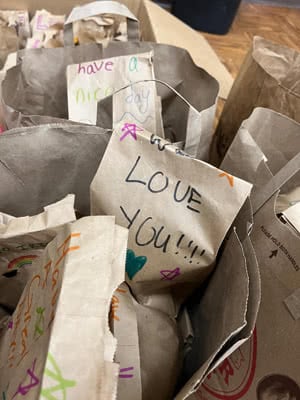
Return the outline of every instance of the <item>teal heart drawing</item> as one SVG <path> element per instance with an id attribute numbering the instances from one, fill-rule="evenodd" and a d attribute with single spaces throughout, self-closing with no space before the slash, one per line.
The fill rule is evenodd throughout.
<path id="1" fill-rule="evenodd" d="M 130 249 L 127 249 L 126 262 L 126 271 L 130 280 L 132 280 L 137 273 L 143 268 L 147 261 L 147 257 L 145 256 L 137 256 L 136 258 L 134 251 Z"/>

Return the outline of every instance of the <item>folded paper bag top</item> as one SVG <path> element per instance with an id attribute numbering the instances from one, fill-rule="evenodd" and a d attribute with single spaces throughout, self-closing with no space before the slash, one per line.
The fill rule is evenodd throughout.
<path id="1" fill-rule="evenodd" d="M 294 159 L 299 152 L 300 144 L 300 124 L 289 118 L 272 110 L 263 108 L 256 108 L 248 119 L 243 122 L 227 153 L 221 165 L 221 168 L 254 184 L 251 196 L 253 197 L 261 188 L 266 186 L 279 171 Z M 298 212 L 300 196 L 300 183 L 299 176 L 296 174 L 289 180 L 287 185 L 282 186 L 276 202 L 275 209 L 276 213 L 283 213 L 283 217 L 297 230 L 298 222 Z"/>
<path id="2" fill-rule="evenodd" d="M 48 245 L 33 265 L 33 273 L 23 292 L 16 309 L 7 325 L 0 335 L 0 387 L 3 398 L 17 398 L 26 395 L 27 400 L 48 399 L 59 392 L 59 384 L 63 382 L 63 394 L 75 400 L 81 400 L 86 394 L 91 399 L 114 400 L 116 391 L 118 367 L 113 361 L 116 343 L 108 328 L 108 320 L 109 302 L 114 290 L 123 281 L 127 240 L 127 229 L 116 226 L 114 217 L 86 217 L 65 226 Z"/>
<path id="3" fill-rule="evenodd" d="M 300 146 L 300 123 L 293 120 L 284 115 L 267 108 L 256 107 L 247 120 L 243 121 L 235 137 L 222 162 L 220 167 L 230 173 L 248 181 L 254 184 L 253 193 L 268 182 L 281 168 L 299 152 Z M 265 166 L 264 171 L 261 162 Z"/>
<path id="4" fill-rule="evenodd" d="M 33 215 L 42 211 L 44 205 L 57 201 L 69 193 L 75 193 L 75 208 L 82 215 L 88 215 L 90 207 L 89 192 L 89 186 L 98 167 L 107 145 L 110 133 L 102 128 L 91 126 L 84 126 L 68 124 L 50 124 L 10 130 L 0 136 L 0 168 L 1 172 L 0 177 L 1 186 L 3 189 L 0 193 L 0 211 L 16 216 Z"/>
<path id="5" fill-rule="evenodd" d="M 131 82 L 143 79 L 154 79 L 153 58 L 153 51 L 148 51 L 150 52 L 126 56 L 120 56 L 89 62 L 69 65 L 66 70 L 67 78 L 68 100 L 68 115 L 70 120 L 80 122 L 96 125 L 97 117 L 97 102 Z M 140 101 L 141 112 L 139 118 L 145 119 L 145 113 L 146 107 Z M 151 106 L 151 98 L 145 91 L 144 95 Z M 119 108 L 123 108 L 126 103 L 120 101 Z M 94 94 L 91 99 L 90 93 Z M 140 95 L 138 92 L 136 96 Z"/>
<path id="6" fill-rule="evenodd" d="M 82 36 L 78 35 L 80 31 L 80 21 L 83 20 L 82 29 L 84 31 L 84 22 L 85 22 L 92 17 L 108 14 L 125 18 L 127 22 L 127 33 L 122 40 L 126 39 L 134 41 L 138 41 L 140 36 L 139 29 L 139 24 L 137 19 L 125 5 L 115 1 L 101 0 L 103 1 L 96 1 L 79 6 L 74 7 L 65 22 L 64 40 L 66 45 L 71 45 L 74 43 L 85 43 L 88 35 L 84 35 L 84 32 Z M 74 25 L 72 30 L 72 24 Z M 74 32 L 74 38 L 72 37 Z M 95 42 L 97 39 L 95 36 Z"/>
<path id="7" fill-rule="evenodd" d="M 30 217 L 22 217 L 18 218 L 4 214 L 0 214 L 2 221 L 0 225 L 0 307 L 8 311 L 8 315 L 15 309 L 26 284 L 32 273 L 33 268 L 32 265 L 42 253 L 49 242 L 52 241 L 64 224 L 75 220 L 74 199 L 74 195 L 68 195 L 65 199 L 45 207 L 43 212 L 37 215 Z"/>
<path id="8" fill-rule="evenodd" d="M 120 372 L 118 386 L 118 399 L 145 400 L 150 400 L 154 398 L 158 400 L 166 400 L 172 398 L 181 366 L 180 358 L 181 342 L 179 335 L 179 330 L 175 320 L 159 310 L 137 303 L 125 282 L 115 292 L 112 303 L 111 316 L 113 328 L 112 330 L 117 340 L 116 362 L 120 363 Z"/>
<path id="9" fill-rule="evenodd" d="M 212 157 L 214 162 L 219 165 L 238 130 L 242 122 L 249 117 L 255 107 L 265 107 L 274 110 L 300 122 L 299 112 L 300 102 L 300 53 L 295 50 L 274 43 L 266 40 L 260 37 L 254 37 L 253 46 L 245 60 L 230 93 L 223 110 L 216 132 L 212 149 Z"/>
<path id="10" fill-rule="evenodd" d="M 170 143 L 147 132 L 133 124 L 124 123 L 115 130 L 99 168 L 91 185 L 91 202 L 92 214 L 115 214 L 117 223 L 129 229 L 129 242 L 126 267 L 127 280 L 134 290 L 135 294 L 143 292 L 143 296 L 154 291 L 171 291 L 181 297 L 185 297 L 185 291 L 200 284 L 212 270 L 218 250 L 227 232 L 251 190 L 251 184 L 234 177 L 201 161 L 191 158 Z M 114 171 L 114 180 L 111 179 L 111 171 Z"/>
<path id="11" fill-rule="evenodd" d="M 4 224 L 0 224 L 0 275 L 9 273 L 22 267 L 30 268 L 30 266 L 47 245 L 57 234 L 57 232 L 63 224 L 74 221 L 76 218 L 74 208 L 74 195 L 69 195 L 64 199 L 44 208 L 44 212 L 31 217 L 21 217 L 17 218 L 11 217 Z"/>
<path id="12" fill-rule="evenodd" d="M 254 225 L 251 237 L 260 268 L 262 297 L 256 325 L 256 329 L 252 338 L 233 354 L 209 376 L 197 393 L 190 399 L 203 399 L 214 400 L 218 398 L 227 399 L 234 398 L 238 400 L 261 400 L 266 398 L 283 399 L 300 399 L 300 380 L 299 369 L 300 349 L 299 345 L 300 325 L 300 240 L 299 235 L 277 217 L 274 212 L 279 189 L 300 170 L 299 153 L 295 163 L 288 163 L 271 179 L 269 183 L 253 194 L 254 212 Z M 258 202 L 256 198 L 265 199 Z"/>
<path id="13" fill-rule="evenodd" d="M 71 64 L 76 64 L 91 61 L 91 67 L 95 68 L 94 61 L 117 56 L 134 55 L 151 51 L 154 52 L 153 60 L 154 72 L 156 79 L 162 80 L 178 90 L 180 94 L 185 97 L 202 115 L 201 123 L 211 135 L 212 130 L 216 99 L 218 94 L 219 87 L 217 81 L 205 71 L 195 65 L 187 51 L 173 46 L 146 42 L 129 42 L 125 43 L 111 42 L 106 48 L 97 44 L 51 49 L 33 49 L 21 54 L 21 63 L 9 71 L 3 83 L 3 111 L 5 121 L 9 129 L 16 127 L 30 124 L 45 123 L 51 122 L 51 118 L 68 118 L 66 67 Z M 88 98 L 93 99 L 96 91 L 96 95 L 103 90 L 103 84 L 97 86 L 92 90 L 82 88 L 87 102 Z M 35 115 L 35 123 L 29 120 Z M 172 68 L 168 68 L 171 62 Z M 82 75 L 84 70 L 80 69 Z"/>

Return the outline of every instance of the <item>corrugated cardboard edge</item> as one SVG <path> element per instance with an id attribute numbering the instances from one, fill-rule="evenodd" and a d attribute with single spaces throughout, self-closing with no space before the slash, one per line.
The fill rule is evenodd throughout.
<path id="1" fill-rule="evenodd" d="M 226 99 L 233 83 L 233 79 L 212 48 L 204 37 L 199 33 L 192 29 L 172 15 L 168 13 L 160 7 L 149 0 L 145 0 L 144 2 L 149 18 L 156 43 L 164 43 L 187 49 L 191 55 L 195 63 L 204 69 L 210 74 L 217 79 L 220 84 L 220 97 Z"/>

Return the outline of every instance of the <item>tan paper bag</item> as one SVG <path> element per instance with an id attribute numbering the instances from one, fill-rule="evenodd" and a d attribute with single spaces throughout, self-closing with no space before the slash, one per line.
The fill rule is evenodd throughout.
<path id="1" fill-rule="evenodd" d="M 82 215 L 88 215 L 90 207 L 89 186 L 96 172 L 109 140 L 109 133 L 98 127 L 88 126 L 84 127 L 67 124 L 48 124 L 50 125 L 35 126 L 28 128 L 21 128 L 7 131 L 0 136 L 0 168 L 1 172 L 0 177 L 1 187 L 6 189 L 0 192 L 0 211 L 16 216 L 33 215 L 42 211 L 44 205 L 57 201 L 70 193 L 75 193 L 75 208 Z"/>
<path id="2" fill-rule="evenodd" d="M 59 395 L 68 396 L 74 399 L 82 399 L 86 394 L 91 399 L 114 399 L 116 390 L 118 367 L 112 360 L 115 350 L 115 341 L 109 332 L 108 323 L 109 300 L 115 288 L 123 281 L 127 232 L 122 228 L 115 226 L 114 217 L 86 217 L 72 224 L 66 224 L 32 266 L 33 273 L 24 290 L 17 307 L 0 338 L 0 387 L 5 398 L 21 398 L 25 395 L 30 400 L 49 399 Z M 84 258 L 84 268 L 81 267 Z"/>
<path id="3" fill-rule="evenodd" d="M 254 184 L 253 193 L 257 190 L 262 187 L 290 160 L 299 152 L 300 146 L 300 124 L 293 120 L 288 118 L 283 115 L 269 109 L 261 108 L 256 108 L 248 119 L 243 122 L 239 130 L 225 156 L 220 167 L 228 172 Z"/>
<path id="4" fill-rule="evenodd" d="M 299 236 L 278 218 L 274 212 L 278 189 L 285 187 L 291 177 L 299 179 L 300 158 L 298 154 L 278 172 L 264 188 L 257 192 L 253 198 L 254 214 L 254 227 L 251 236 L 260 268 L 262 291 L 262 298 L 255 331 L 250 341 L 245 344 L 210 375 L 193 399 L 235 399 L 260 400 L 268 398 L 281 399 L 298 399 L 300 395 L 300 380 L 298 362 L 300 356 L 299 339 L 299 290 L 300 286 L 299 273 L 300 253 Z"/>
<path id="5" fill-rule="evenodd" d="M 179 330 L 174 319 L 160 311 L 137 303 L 131 294 L 128 286 L 124 283 L 116 291 L 112 301 L 111 319 L 113 324 L 113 332 L 117 340 L 117 348 L 115 360 L 120 363 L 120 370 L 118 386 L 118 399 L 145 400 L 152 399 L 163 400 L 172 399 L 182 362 L 181 345 L 181 340 L 179 336 Z"/>
<path id="6" fill-rule="evenodd" d="M 243 121 L 249 117 L 255 107 L 264 107 L 272 109 L 289 117 L 299 122 L 300 120 L 298 111 L 300 106 L 299 67 L 300 57 L 299 53 L 292 49 L 287 48 L 271 42 L 259 37 L 254 37 L 253 46 L 245 60 L 224 107 L 219 124 L 216 131 L 214 144 L 212 150 L 212 158 L 215 163 L 219 165 Z"/>
<path id="7" fill-rule="evenodd" d="M 112 297 L 110 317 L 110 323 L 112 331 L 117 341 L 117 345 L 115 357 L 115 361 L 120 364 L 120 370 L 118 382 L 117 398 L 121 400 L 123 399 L 142 400 L 142 388 L 141 373 L 140 356 L 139 337 L 137 315 L 134 305 L 134 300 L 126 283 L 122 283 L 117 289 Z"/>
<path id="8" fill-rule="evenodd" d="M 229 149 L 221 165 L 221 168 L 254 184 L 252 192 L 253 195 L 261 188 L 265 186 L 276 173 L 299 152 L 300 138 L 300 127 L 299 123 L 269 109 L 257 108 L 251 115 L 248 120 L 244 121 Z M 299 231 L 300 187 L 297 178 L 292 180 L 292 187 L 283 188 L 278 196 L 276 203 L 276 213 L 281 213 L 281 219 L 297 232 Z M 284 137 L 281 132 L 285 132 Z"/>
<path id="9" fill-rule="evenodd" d="M 139 41 L 140 37 L 139 27 L 139 23 L 137 19 L 125 5 L 115 1 L 96 1 L 79 6 L 73 8 L 65 23 L 65 45 L 80 44 L 84 44 L 94 42 L 107 44 L 110 40 L 135 41 Z"/>
<path id="10" fill-rule="evenodd" d="M 184 362 L 184 368 L 182 374 L 182 382 L 188 381 L 176 396 L 177 400 L 188 398 L 191 393 L 195 392 L 206 376 L 217 367 L 222 368 L 225 359 L 250 338 L 254 330 L 260 299 L 260 281 L 257 262 L 249 234 L 252 224 L 252 211 L 249 200 L 244 205 L 234 223 L 230 234 L 225 241 L 225 245 L 219 257 L 219 261 L 209 282 L 205 289 L 201 288 L 196 291 L 187 304 L 188 313 L 191 321 L 193 340 L 187 351 Z"/>
<path id="11" fill-rule="evenodd" d="M 196 119 L 195 122 L 200 125 L 202 131 L 205 136 L 211 137 L 215 110 L 215 104 L 218 93 L 218 84 L 216 80 L 194 64 L 190 56 L 185 50 L 167 45 L 143 42 L 129 42 L 125 43 L 112 42 L 105 48 L 97 44 L 53 49 L 31 49 L 20 55 L 22 63 L 9 71 L 3 83 L 3 95 L 4 119 L 9 129 L 30 124 L 58 122 L 57 118 L 68 119 L 66 68 L 69 64 L 80 63 L 120 56 L 133 55 L 153 51 L 153 58 L 154 72 L 156 79 L 162 80 L 178 91 L 201 115 L 201 119 Z M 182 102 L 174 94 L 167 98 L 165 92 L 158 92 L 158 96 L 165 97 L 165 110 L 168 110 L 168 120 L 178 119 L 177 115 L 182 109 Z M 93 99 L 94 91 L 86 92 L 86 100 Z M 185 129 L 187 119 L 189 115 L 185 112 L 182 119 L 182 123 Z M 182 135 L 184 140 L 186 131 L 182 129 Z M 167 68 L 168 64 L 172 64 L 172 68 Z"/>
<path id="12" fill-rule="evenodd" d="M 38 257 L 46 246 L 56 235 L 61 226 L 66 223 L 75 220 L 74 205 L 74 196 L 69 194 L 66 198 L 54 204 L 44 207 L 44 212 L 38 215 L 31 217 L 22 217 L 18 218 L 2 213 L 0 215 L 0 308 L 4 314 L 0 314 L 0 331 L 2 323 L 5 323 L 15 309 L 26 284 L 31 274 L 31 265 Z"/>
<path id="13" fill-rule="evenodd" d="M 34 216 L 21 217 L 17 218 L 8 216 L 5 216 L 6 221 L 0 224 L 0 275 L 6 274 L 24 267 L 29 269 L 30 266 L 43 250 L 50 241 L 56 236 L 58 228 L 62 225 L 76 219 L 74 208 L 74 195 L 68 195 L 66 198 L 54 204 L 44 207 L 44 212 Z"/>
<path id="14" fill-rule="evenodd" d="M 201 161 L 191 158 L 170 143 L 134 126 L 123 125 L 115 130 L 99 168 L 91 185 L 91 206 L 93 214 L 112 214 L 116 216 L 117 223 L 129 229 L 129 248 L 127 254 L 127 281 L 141 301 L 148 304 L 148 295 L 161 292 L 166 295 L 166 304 L 161 305 L 160 296 L 156 298 L 160 309 L 165 310 L 171 315 L 176 315 L 178 305 L 190 290 L 205 280 L 213 268 L 218 250 L 227 232 L 251 190 L 251 185 Z M 171 296 L 178 297 L 174 304 Z M 111 171 L 114 171 L 114 180 L 111 179 Z"/>

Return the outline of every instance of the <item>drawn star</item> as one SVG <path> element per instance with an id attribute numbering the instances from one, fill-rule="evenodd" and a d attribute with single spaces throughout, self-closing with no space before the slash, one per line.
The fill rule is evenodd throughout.
<path id="1" fill-rule="evenodd" d="M 180 268 L 178 267 L 173 270 L 164 270 L 160 271 L 162 278 L 161 280 L 172 280 L 176 278 L 176 277 L 180 275 Z"/>

